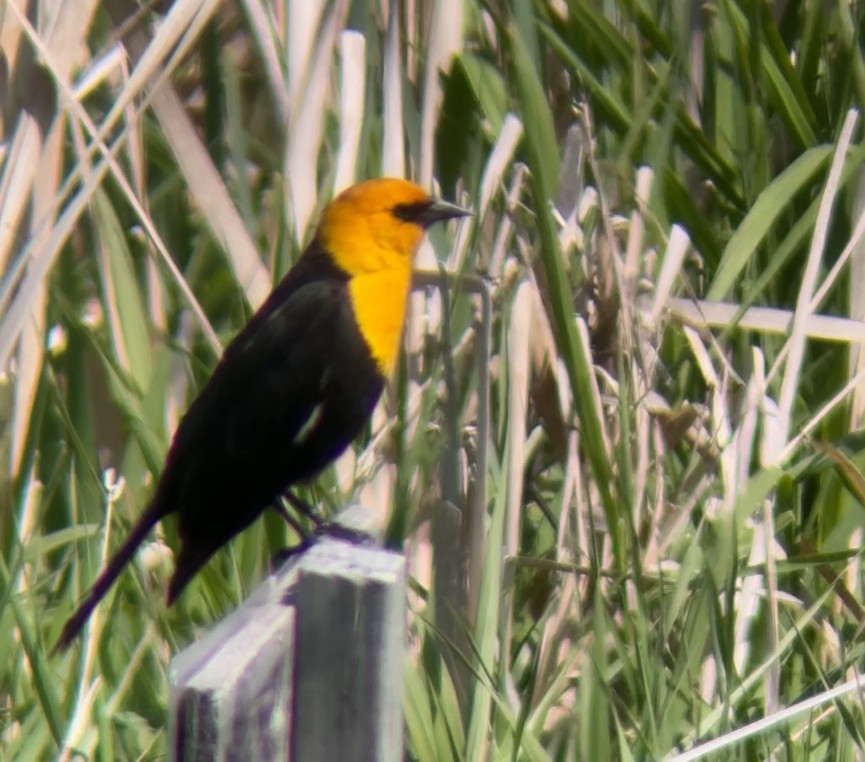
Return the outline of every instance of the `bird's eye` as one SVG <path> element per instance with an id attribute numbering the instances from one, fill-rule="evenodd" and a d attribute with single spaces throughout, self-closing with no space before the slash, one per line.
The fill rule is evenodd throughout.
<path id="1" fill-rule="evenodd" d="M 396 218 L 406 222 L 423 225 L 425 222 L 425 216 L 432 205 L 432 201 L 420 201 L 418 202 L 398 204 L 392 208 L 392 213 Z"/>

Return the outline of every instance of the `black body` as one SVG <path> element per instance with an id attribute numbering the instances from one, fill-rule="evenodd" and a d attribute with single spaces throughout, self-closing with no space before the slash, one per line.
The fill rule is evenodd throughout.
<path id="1" fill-rule="evenodd" d="M 348 276 L 338 268 L 316 240 L 226 350 L 209 381 L 193 403 L 175 433 L 163 473 L 152 502 L 64 628 L 56 648 L 66 647 L 81 629 L 92 611 L 153 526 L 168 514 L 177 513 L 181 547 L 168 593 L 169 606 L 213 553 L 251 523 L 291 485 L 312 479 L 361 433 L 386 383 L 357 326 L 348 289 Z"/>

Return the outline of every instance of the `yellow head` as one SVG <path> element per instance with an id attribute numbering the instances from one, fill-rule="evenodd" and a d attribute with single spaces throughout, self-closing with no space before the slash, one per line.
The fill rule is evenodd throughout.
<path id="1" fill-rule="evenodd" d="M 319 241 L 338 267 L 350 277 L 348 287 L 358 327 L 382 376 L 388 377 L 393 371 L 398 354 L 411 278 L 413 260 L 425 230 L 434 222 L 468 214 L 465 210 L 436 200 L 416 184 L 400 179 L 381 179 L 360 183 L 344 191 L 325 208 L 318 229 Z"/>
<path id="2" fill-rule="evenodd" d="M 426 229 L 434 222 L 468 214 L 465 210 L 437 200 L 420 187 L 406 180 L 389 178 L 361 182 L 349 188 L 336 197 L 323 211 L 318 230 L 318 234 L 325 249 L 329 251 L 338 265 L 351 276 L 387 270 L 400 269 L 410 271 L 414 257 Z"/>

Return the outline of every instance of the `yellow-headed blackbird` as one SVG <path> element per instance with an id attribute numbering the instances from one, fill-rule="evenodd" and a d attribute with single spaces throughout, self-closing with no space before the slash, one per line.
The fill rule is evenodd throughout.
<path id="1" fill-rule="evenodd" d="M 418 186 L 398 178 L 363 182 L 343 192 L 324 209 L 315 237 L 299 260 L 225 351 L 210 380 L 192 404 L 175 433 L 156 492 L 150 504 L 64 628 L 55 649 L 67 648 L 154 525 L 169 514 L 177 513 L 180 550 L 168 591 L 169 606 L 214 552 L 251 523 L 295 483 L 309 481 L 346 449 L 365 425 L 397 360 L 410 286 L 413 259 L 426 228 L 436 222 L 468 214 L 463 210 L 435 199 Z"/>

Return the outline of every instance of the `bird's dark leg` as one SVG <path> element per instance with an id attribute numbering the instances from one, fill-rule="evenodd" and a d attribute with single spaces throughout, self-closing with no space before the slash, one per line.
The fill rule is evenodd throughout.
<path id="1" fill-rule="evenodd" d="M 283 496 L 297 511 L 305 516 L 315 524 L 314 536 L 328 536 L 361 545 L 374 543 L 374 538 L 362 531 L 353 529 L 322 518 L 314 508 L 296 495 L 290 490 L 286 490 Z"/>
<path id="2" fill-rule="evenodd" d="M 280 567 L 291 557 L 307 549 L 311 545 L 314 540 L 314 536 L 308 533 L 290 513 L 279 498 L 273 502 L 273 507 L 294 530 L 298 534 L 301 539 L 296 545 L 285 547 L 275 552 L 271 559 L 271 566 L 273 572 Z"/>
<path id="3" fill-rule="evenodd" d="M 289 512 L 279 498 L 273 502 L 273 507 L 304 541 L 309 541 L 312 537 Z"/>
<path id="4" fill-rule="evenodd" d="M 327 523 L 311 505 L 300 498 L 290 490 L 286 490 L 283 495 L 288 502 L 300 513 L 310 520 L 315 526 L 317 532 Z"/>

